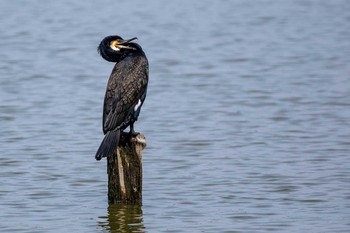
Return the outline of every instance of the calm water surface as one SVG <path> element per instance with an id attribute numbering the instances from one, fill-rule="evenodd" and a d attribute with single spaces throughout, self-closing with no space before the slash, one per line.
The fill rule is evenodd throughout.
<path id="1" fill-rule="evenodd" d="M 350 232 L 350 4 L 347 0 L 321 1 L 304 0 L 276 1 L 269 0 L 253 1 L 124 1 L 17 1 L 0 2 L 0 136 L 0 232 L 272 232 Z M 94 161 L 94 154 L 103 136 L 101 128 L 102 103 L 107 80 L 113 66 L 99 57 L 95 49 L 102 38 L 111 34 L 119 34 L 126 38 L 137 36 L 150 61 L 150 81 L 148 95 L 136 128 L 147 136 L 148 146 L 143 154 L 144 174 L 142 206 L 108 206 L 106 163 Z"/>

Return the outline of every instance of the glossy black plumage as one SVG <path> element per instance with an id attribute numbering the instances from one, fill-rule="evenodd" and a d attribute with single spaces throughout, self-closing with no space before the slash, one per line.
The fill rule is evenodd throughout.
<path id="1" fill-rule="evenodd" d="M 148 80 L 148 62 L 142 47 L 137 44 L 130 41 L 135 39 L 125 40 L 118 36 L 108 36 L 102 40 L 98 48 L 99 52 L 104 59 L 111 62 L 116 62 L 108 81 L 105 95 L 103 111 L 103 131 L 105 136 L 95 156 L 96 160 L 99 160 L 103 157 L 111 156 L 118 144 L 121 131 L 130 126 L 130 133 L 135 134 L 133 127 L 134 123 L 138 118 L 141 108 L 146 97 Z"/>

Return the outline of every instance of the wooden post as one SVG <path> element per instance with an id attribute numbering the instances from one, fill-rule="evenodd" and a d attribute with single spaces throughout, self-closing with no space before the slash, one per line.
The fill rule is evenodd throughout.
<path id="1" fill-rule="evenodd" d="M 122 133 L 120 140 L 119 145 L 114 154 L 111 158 L 107 158 L 108 187 L 108 200 L 110 204 L 122 203 L 125 204 L 142 204 L 142 151 L 146 146 L 146 140 L 143 134 L 140 134 L 134 137 L 129 137 L 127 133 Z"/>

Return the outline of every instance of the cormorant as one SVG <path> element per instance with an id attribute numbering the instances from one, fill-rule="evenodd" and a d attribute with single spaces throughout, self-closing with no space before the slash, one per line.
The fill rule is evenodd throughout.
<path id="1" fill-rule="evenodd" d="M 134 130 L 134 123 L 138 118 L 142 106 L 146 97 L 148 81 L 148 61 L 140 45 L 131 41 L 136 39 L 136 37 L 126 40 L 116 35 L 105 37 L 98 46 L 98 51 L 105 60 L 116 63 L 109 78 L 104 99 L 103 116 L 103 131 L 105 136 L 95 156 L 96 160 L 102 160 L 100 158 L 112 156 L 119 142 L 121 132 L 130 125 L 130 135 L 138 135 Z"/>

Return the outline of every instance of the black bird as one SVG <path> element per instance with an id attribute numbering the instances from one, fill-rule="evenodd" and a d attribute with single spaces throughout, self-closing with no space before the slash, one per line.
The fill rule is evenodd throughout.
<path id="1" fill-rule="evenodd" d="M 138 118 L 142 106 L 146 97 L 148 81 L 148 61 L 140 45 L 133 42 L 136 38 L 125 40 L 119 36 L 114 35 L 104 38 L 98 46 L 98 51 L 105 60 L 116 63 L 109 78 L 104 99 L 103 118 L 103 131 L 105 136 L 95 156 L 96 160 L 113 155 L 115 149 L 118 145 L 121 132 L 130 125 L 130 135 L 138 135 L 134 130 L 134 123 Z"/>

